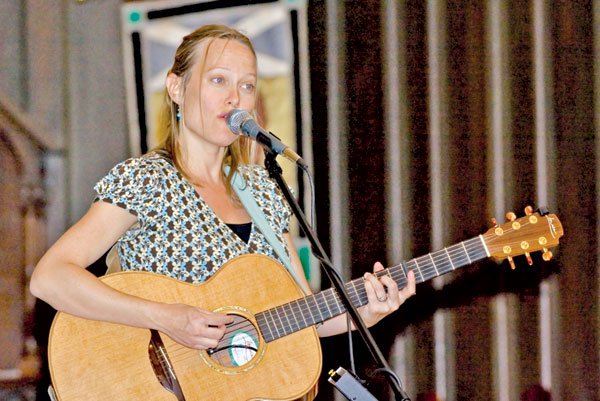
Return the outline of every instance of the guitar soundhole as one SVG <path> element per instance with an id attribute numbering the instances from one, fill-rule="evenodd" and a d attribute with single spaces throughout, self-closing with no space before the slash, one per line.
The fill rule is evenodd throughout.
<path id="1" fill-rule="evenodd" d="M 241 367 L 251 362 L 254 358 L 259 350 L 260 340 L 259 334 L 256 328 L 252 322 L 244 317 L 236 314 L 231 314 L 235 321 L 228 326 L 224 335 L 217 347 L 207 350 L 207 354 L 214 363 L 226 367 Z"/>

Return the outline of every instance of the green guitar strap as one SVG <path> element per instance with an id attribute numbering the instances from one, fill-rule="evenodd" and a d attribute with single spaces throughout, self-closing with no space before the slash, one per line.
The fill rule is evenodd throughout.
<path id="1" fill-rule="evenodd" d="M 292 266 L 291 261 L 283 245 L 276 235 L 266 218 L 262 210 L 253 197 L 250 187 L 239 173 L 235 172 L 232 178 L 233 187 L 240 200 L 251 217 L 256 226 L 265 237 L 287 269 L 295 280 L 301 289 L 306 293 L 304 287 L 298 278 L 295 271 Z M 230 168 L 226 166 L 226 174 Z"/>

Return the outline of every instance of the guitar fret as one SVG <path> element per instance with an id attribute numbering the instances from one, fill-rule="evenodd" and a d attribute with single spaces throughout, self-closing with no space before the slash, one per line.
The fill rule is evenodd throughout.
<path id="1" fill-rule="evenodd" d="M 450 262 L 452 269 L 453 270 L 455 270 L 455 267 L 453 262 L 452 261 L 452 257 L 451 259 L 450 255 L 448 251 L 448 248 L 444 248 L 444 250 L 448 258 L 448 259 Z"/>
<path id="2" fill-rule="evenodd" d="M 468 253 L 469 258 L 470 256 L 470 260 L 474 260 L 473 259 L 477 260 L 487 256 L 487 254 L 485 254 L 485 250 L 482 248 L 478 238 L 474 238 L 472 239 L 464 242 L 467 247 Z"/>
<path id="3" fill-rule="evenodd" d="M 491 256 L 489 252 L 489 250 L 486 245 L 484 239 L 482 235 L 480 235 L 477 237 L 483 249 L 483 252 L 486 258 Z"/>
<path id="4" fill-rule="evenodd" d="M 437 277 L 438 276 L 440 275 L 435 263 L 434 259 L 433 258 L 431 253 L 428 254 L 430 258 L 434 268 L 436 272 Z"/>
<path id="5" fill-rule="evenodd" d="M 306 322 L 306 326 L 309 326 L 315 323 L 316 320 L 314 318 L 312 314 L 312 312 L 309 305 L 309 299 L 305 297 L 304 303 L 304 307 L 299 309 L 301 309 L 302 316 L 305 322 Z"/>
<path id="6" fill-rule="evenodd" d="M 365 283 L 364 278 L 354 279 L 351 283 L 353 292 L 347 287 L 347 291 L 352 302 L 352 304 L 358 307 L 362 306 L 368 303 L 368 299 L 366 294 L 366 290 L 364 284 Z M 342 311 L 346 311 L 345 307 Z M 358 284 L 358 289 L 357 287 Z"/>
<path id="7" fill-rule="evenodd" d="M 308 324 L 306 324 L 306 320 L 304 320 L 304 315 L 302 314 L 302 310 L 298 301 L 299 300 L 295 300 L 294 303 L 295 304 L 299 314 L 302 316 L 302 321 L 304 322 L 304 326 L 300 326 L 300 323 L 296 317 L 296 310 L 294 310 L 294 320 L 296 320 L 296 324 L 298 325 L 298 329 L 306 327 L 308 327 Z M 294 308 L 292 305 L 292 309 Z"/>
<path id="8" fill-rule="evenodd" d="M 276 315 L 279 322 L 279 323 L 277 326 L 277 327 L 282 329 L 283 333 L 283 335 L 286 335 L 285 328 L 283 321 L 279 313 L 279 309 L 275 308 L 277 309 L 274 309 Z M 279 330 L 278 331 L 279 333 Z"/>
<path id="9" fill-rule="evenodd" d="M 442 275 L 450 271 L 454 270 L 454 266 L 452 264 L 450 260 L 449 262 L 447 255 L 445 247 L 444 249 L 432 253 L 434 261 L 437 261 L 436 264 L 438 267 L 437 272 L 438 270 L 438 275 Z"/>
<path id="10" fill-rule="evenodd" d="M 339 302 L 339 298 L 337 294 L 337 293 L 332 291 L 332 295 L 335 302 L 335 304 L 337 308 L 337 313 L 336 311 L 335 315 L 341 314 L 345 309 Z"/>
<path id="11" fill-rule="evenodd" d="M 324 321 L 325 319 L 322 314 L 320 309 L 317 303 L 316 296 L 311 296 L 311 298 L 313 302 L 315 309 L 316 309 L 318 313 L 319 311 L 320 319 L 319 321 Z M 315 321 L 316 323 L 316 320 Z"/>
<path id="12" fill-rule="evenodd" d="M 324 302 L 328 312 L 329 313 L 328 318 L 334 315 L 329 307 L 329 306 L 325 297 L 325 291 L 321 293 L 321 298 L 326 302 Z"/>
<path id="13" fill-rule="evenodd" d="M 437 276 L 437 274 L 433 272 L 432 272 L 430 268 L 423 267 L 421 270 L 422 276 L 426 279 L 424 280 L 428 280 Z M 424 266 L 428 263 L 429 263 L 429 258 L 426 256 L 422 256 L 420 257 L 415 259 L 415 260 L 419 265 Z"/>
<path id="14" fill-rule="evenodd" d="M 265 313 L 260 313 L 256 315 L 256 319 L 261 333 L 264 339 L 265 337 L 265 341 L 270 342 L 273 338 L 273 334 L 271 330 L 270 326 L 266 320 L 267 318 Z M 267 334 L 267 330 L 268 328 L 268 332 Z"/>
<path id="15" fill-rule="evenodd" d="M 275 319 L 273 315 L 273 311 L 272 309 L 268 311 L 272 322 L 272 326 L 275 330 L 277 335 L 277 338 L 281 337 L 280 332 L 279 334 L 278 324 L 277 324 Z"/>
<path id="16" fill-rule="evenodd" d="M 351 281 L 353 293 L 354 293 L 355 297 L 360 299 L 360 297 L 357 289 L 356 288 L 356 284 L 357 280 L 352 280 L 354 281 Z M 350 294 L 351 291 L 348 288 L 347 291 Z"/>
<path id="17" fill-rule="evenodd" d="M 461 242 L 461 244 L 465 251 L 465 253 L 469 261 L 469 263 L 473 263 L 472 262 L 469 255 L 464 242 Z"/>
<path id="18" fill-rule="evenodd" d="M 476 249 L 477 254 L 477 259 L 485 258 L 490 256 L 486 247 L 482 236 L 481 235 L 469 241 L 470 242 L 471 242 Z"/>
<path id="19" fill-rule="evenodd" d="M 356 288 L 356 283 L 359 279 L 355 279 L 345 284 L 344 288 L 347 294 L 353 305 L 360 306 L 360 296 Z M 339 309 L 341 314 L 346 311 L 345 305 L 340 303 L 341 300 L 337 293 L 336 293 Z"/>
<path id="20" fill-rule="evenodd" d="M 426 281 L 426 280 L 420 267 L 416 259 L 413 259 L 413 262 L 415 266 L 416 270 L 419 274 L 421 277 L 421 281 Z"/>
<path id="21" fill-rule="evenodd" d="M 464 257 L 465 255 L 465 249 L 462 244 L 457 244 L 448 248 L 451 252 L 451 257 L 453 257 L 454 258 L 453 263 L 457 263 L 459 267 L 464 265 L 464 264 L 468 263 L 468 257 L 466 261 Z"/>
<path id="22" fill-rule="evenodd" d="M 317 320 L 315 318 L 312 312 L 312 309 L 310 305 L 310 301 L 312 297 L 312 295 L 305 298 L 304 301 L 305 308 L 302 309 L 302 314 L 303 318 L 307 323 L 307 325 L 311 325 L 316 323 Z M 308 316 L 305 315 L 308 314 Z"/>
<path id="23" fill-rule="evenodd" d="M 329 314 L 328 318 L 334 315 L 334 312 L 333 305 L 330 305 L 331 292 L 330 289 L 328 290 L 323 292 L 323 298 Z"/>
<path id="24" fill-rule="evenodd" d="M 408 271 L 406 265 L 406 263 L 402 262 L 399 265 L 402 275 L 401 275 L 403 279 L 403 282 L 399 283 L 402 288 L 403 288 L 407 285 L 408 281 L 408 275 L 407 277 Z"/>
<path id="25" fill-rule="evenodd" d="M 281 308 L 282 312 L 285 317 L 285 318 L 288 323 L 286 327 L 292 329 L 292 325 L 288 315 L 288 313 L 286 309 L 289 309 L 285 306 Z M 293 330 L 292 331 L 293 333 Z"/>

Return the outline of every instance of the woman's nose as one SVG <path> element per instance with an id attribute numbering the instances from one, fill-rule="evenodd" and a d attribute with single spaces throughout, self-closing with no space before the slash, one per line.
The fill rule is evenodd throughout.
<path id="1" fill-rule="evenodd" d="M 237 107 L 239 104 L 239 94 L 237 88 L 234 88 L 230 89 L 227 101 L 227 104 L 229 104 L 235 107 Z"/>

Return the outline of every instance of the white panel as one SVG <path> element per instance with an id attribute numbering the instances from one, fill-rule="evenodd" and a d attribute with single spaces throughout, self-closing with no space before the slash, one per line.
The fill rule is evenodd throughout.
<path id="1" fill-rule="evenodd" d="M 489 87 L 488 108 L 490 141 L 489 152 L 491 163 L 490 167 L 492 180 L 489 186 L 492 192 L 492 215 L 499 219 L 511 204 L 507 199 L 506 177 L 510 176 L 509 163 L 505 158 L 505 153 L 510 145 L 510 112 L 507 101 L 509 81 L 507 72 L 506 39 L 505 25 L 507 21 L 505 11 L 506 3 L 502 0 L 489 0 L 486 24 L 488 34 L 486 39 L 489 57 Z"/>
<path id="2" fill-rule="evenodd" d="M 384 40 L 383 47 L 384 94 L 384 110 L 386 149 L 386 198 L 387 242 L 388 260 L 397 263 L 407 258 L 410 247 L 410 228 L 408 208 L 410 203 L 407 199 L 410 185 L 407 178 L 409 170 L 408 159 L 402 156 L 408 154 L 408 141 L 409 131 L 406 86 L 406 55 L 404 2 L 383 2 L 382 19 Z M 415 393 L 415 346 L 412 331 L 408 331 L 396 337 L 391 353 L 390 367 L 396 372 L 402 383 L 404 389 L 409 395 Z"/>
<path id="3" fill-rule="evenodd" d="M 334 266 L 339 269 L 343 280 L 347 282 L 350 277 L 349 258 L 350 253 L 349 224 L 349 211 L 344 205 L 348 205 L 347 148 L 347 128 L 345 108 L 345 89 L 343 80 L 341 79 L 344 75 L 345 54 L 342 49 L 345 41 L 344 28 L 344 5 L 336 0 L 327 0 L 326 6 L 327 18 L 327 41 L 328 121 L 329 182 L 330 200 L 330 222 L 331 258 Z M 339 392 L 334 390 L 334 401 L 344 401 L 347 399 Z"/>
<path id="4" fill-rule="evenodd" d="M 308 33 L 307 11 L 305 6 L 297 9 L 299 20 L 304 22 L 298 23 L 298 36 L 300 79 L 300 90 L 301 96 L 300 103 L 300 107 L 303 111 L 302 130 L 302 142 L 301 153 L 302 157 L 311 170 L 314 177 L 314 171 L 312 165 L 314 167 L 312 131 L 312 114 L 308 114 L 311 109 L 310 74 L 309 62 Z M 304 201 L 307 218 L 316 224 L 316 217 L 309 214 L 309 211 L 315 213 L 314 209 L 308 207 L 311 201 L 309 189 L 310 189 L 310 183 L 305 175 L 304 180 L 305 196 Z M 320 269 L 316 268 L 314 273 L 320 274 Z"/>
<path id="5" fill-rule="evenodd" d="M 551 56 L 550 29 L 548 20 L 549 6 L 545 0 L 534 0 L 532 9 L 533 17 L 534 76 L 535 96 L 535 127 L 536 177 L 537 201 L 539 206 L 551 206 L 554 200 L 554 172 L 552 168 L 555 162 L 555 157 L 553 100 L 552 60 Z M 549 278 L 540 284 L 539 309 L 540 371 L 540 382 L 542 386 L 556 394 L 560 394 L 559 385 L 559 377 L 557 373 L 559 350 L 557 346 L 559 321 L 558 304 L 559 288 L 557 278 Z"/>
<path id="6" fill-rule="evenodd" d="M 410 231 L 411 227 L 409 210 L 410 206 L 409 195 L 409 158 L 404 155 L 409 154 L 408 142 L 409 134 L 408 111 L 407 107 L 406 66 L 405 20 L 403 2 L 384 2 L 382 17 L 384 40 L 383 62 L 384 78 L 384 111 L 386 150 L 386 194 L 387 198 L 386 211 L 388 237 L 388 257 L 394 263 L 398 263 L 402 260 L 407 258 L 410 247 Z"/>
<path id="7" fill-rule="evenodd" d="M 416 345 L 415 347 L 414 335 L 411 329 L 407 329 L 406 334 L 397 336 L 391 349 L 390 354 L 390 365 L 394 370 L 398 376 L 405 391 L 410 397 L 414 397 L 417 391 L 416 386 L 416 368 L 415 364 L 416 358 L 415 353 Z"/>
<path id="8" fill-rule="evenodd" d="M 506 157 L 510 142 L 511 134 L 510 125 L 510 82 L 508 68 L 508 31 L 509 21 L 507 17 L 507 2 L 503 0 L 489 0 L 487 7 L 487 36 L 486 40 L 488 49 L 489 83 L 488 107 L 489 123 L 488 129 L 490 133 L 489 145 L 490 165 L 492 181 L 490 185 L 493 215 L 501 221 L 501 217 L 512 203 L 509 198 L 511 192 L 507 185 L 506 179 L 511 176 L 510 171 L 510 159 Z M 518 401 L 518 387 L 516 381 L 516 374 L 518 374 L 516 347 L 510 343 L 510 338 L 515 338 L 516 324 L 509 324 L 509 316 L 515 316 L 516 312 L 514 306 L 504 294 L 496 296 L 491 306 L 492 316 L 493 378 L 495 399 L 502 401 Z"/>
<path id="9" fill-rule="evenodd" d="M 449 133 L 447 110 L 448 106 L 446 61 L 447 55 L 446 30 L 445 19 L 446 1 L 427 0 L 427 39 L 429 68 L 428 72 L 429 96 L 430 157 L 431 213 L 432 230 L 431 235 L 431 244 L 434 249 L 441 249 L 444 245 L 447 229 L 445 214 L 444 199 L 447 195 L 448 169 L 447 155 L 444 151 Z M 452 313 L 447 311 L 436 311 L 434 315 L 434 328 L 435 348 L 434 353 L 436 393 L 440 399 L 447 401 L 454 401 L 456 397 L 454 331 L 454 322 Z M 433 280 L 434 288 L 441 289 L 447 278 L 442 276 Z"/>
<path id="10" fill-rule="evenodd" d="M 497 401 L 517 401 L 519 398 L 519 390 L 515 379 L 514 370 L 516 355 L 513 351 L 518 343 L 517 338 L 517 304 L 518 300 L 514 294 L 500 294 L 494 298 L 492 305 L 492 325 L 493 345 L 494 375 L 494 390 Z"/>
<path id="11" fill-rule="evenodd" d="M 445 1 L 427 0 L 427 22 L 428 54 L 429 68 L 428 72 L 429 94 L 430 159 L 431 194 L 432 248 L 437 249 L 444 247 L 446 228 L 444 214 L 444 204 L 443 199 L 446 194 L 447 172 L 447 159 L 445 150 L 445 142 L 448 136 L 447 110 L 448 106 L 447 92 L 446 51 L 447 45 L 446 41 L 445 10 L 446 5 Z M 434 280 L 434 286 L 441 287 L 443 278 Z"/>
<path id="12" fill-rule="evenodd" d="M 434 329 L 435 347 L 434 353 L 436 393 L 439 399 L 443 400 L 452 401 L 456 400 L 456 373 L 457 369 L 455 356 L 456 347 L 454 333 L 454 312 L 450 310 L 446 310 L 440 309 L 435 312 L 433 324 Z"/>
<path id="13" fill-rule="evenodd" d="M 328 0 L 326 4 L 327 20 L 327 28 L 328 102 L 328 147 L 330 158 L 329 166 L 331 218 L 330 227 L 331 247 L 331 257 L 334 265 L 341 270 L 341 275 L 346 281 L 350 278 L 349 259 L 350 252 L 349 225 L 349 211 L 345 205 L 348 205 L 347 148 L 347 135 L 348 131 L 344 99 L 346 94 L 343 79 L 345 55 L 343 51 L 344 35 L 344 15 L 343 4 L 335 0 Z"/>

